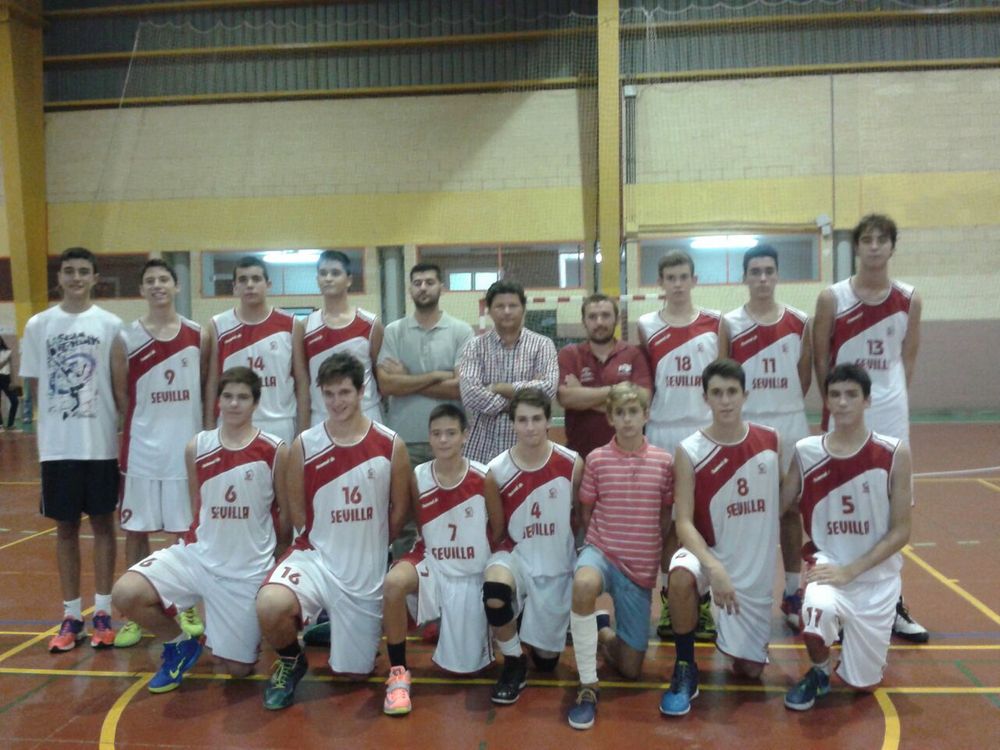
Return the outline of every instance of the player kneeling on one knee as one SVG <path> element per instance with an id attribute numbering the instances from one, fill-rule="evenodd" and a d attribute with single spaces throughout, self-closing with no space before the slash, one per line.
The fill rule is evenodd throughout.
<path id="1" fill-rule="evenodd" d="M 547 435 L 551 414 L 551 403 L 547 395 L 537 388 L 518 391 L 511 400 L 509 414 L 514 425 L 515 445 L 490 461 L 484 486 L 487 505 L 504 518 L 505 548 L 491 556 L 484 575 L 483 598 L 486 616 L 504 658 L 503 672 L 492 690 L 491 701 L 504 704 L 515 703 L 526 684 L 527 662 L 520 640 L 530 645 L 536 669 L 552 672 L 565 645 L 572 599 L 572 574 L 576 556 L 572 518 L 584 464 L 577 453 L 549 441 Z"/>
<path id="2" fill-rule="evenodd" d="M 172 616 L 203 601 L 206 613 L 206 644 L 226 672 L 240 678 L 251 673 L 259 655 L 260 632 L 255 611 L 255 595 L 273 563 L 276 547 L 287 546 L 290 531 L 288 507 L 284 496 L 284 471 L 288 450 L 281 440 L 252 426 L 252 416 L 261 394 L 261 380 L 250 368 L 238 367 L 223 372 L 217 385 L 221 427 L 198 433 L 185 450 L 191 498 L 200 498 L 201 504 L 195 526 L 179 543 L 153 553 L 131 567 L 115 585 L 112 593 L 114 605 L 131 620 L 167 640 L 163 648 L 161 667 L 147 686 L 152 693 L 166 692 L 179 687 L 185 673 L 197 662 L 202 650 L 202 640 L 179 631 Z M 274 512 L 277 508 L 280 528 L 275 529 Z"/>
<path id="3" fill-rule="evenodd" d="M 401 529 L 408 513 L 411 470 L 405 446 L 394 432 L 364 416 L 361 409 L 365 374 L 364 364 L 348 353 L 331 354 L 319 367 L 317 379 L 329 416 L 325 421 L 301 433 L 292 444 L 287 475 L 288 501 L 293 527 L 305 529 L 290 551 L 270 573 L 257 596 L 257 612 L 263 635 L 278 654 L 264 697 L 264 708 L 276 710 L 291 705 L 297 684 L 309 669 L 297 637 L 300 627 L 315 621 L 324 609 L 330 617 L 331 639 L 329 665 L 335 672 L 365 676 L 373 670 L 382 631 L 382 592 L 388 543 Z"/>
<path id="4" fill-rule="evenodd" d="M 487 466 L 463 457 L 463 449 L 468 437 L 468 424 L 463 410 L 447 402 L 434 408 L 429 417 L 429 442 L 434 459 L 414 468 L 411 495 L 415 500 L 415 514 L 421 537 L 412 551 L 397 562 L 386 575 L 383 591 L 383 621 L 390 667 L 383 710 L 387 715 L 405 715 L 411 711 L 411 676 L 406 663 L 407 609 L 418 625 L 440 619 L 439 636 L 432 660 L 450 672 L 466 674 L 481 670 L 493 661 L 486 615 L 479 602 L 483 583 L 483 572 L 490 553 L 490 530 L 497 539 L 503 533 L 503 515 L 499 504 L 486 505 L 484 486 Z"/>
<path id="5" fill-rule="evenodd" d="M 694 658 L 694 635 L 700 597 L 709 592 L 716 607 L 717 649 L 734 660 L 734 671 L 744 677 L 757 678 L 767 662 L 780 510 L 780 439 L 773 429 L 742 421 L 742 408 L 747 396 L 744 371 L 736 361 L 725 359 L 711 363 L 702 374 L 703 397 L 712 411 L 713 424 L 683 440 L 677 451 L 675 469 L 676 527 L 682 546 L 670 560 L 668 604 L 675 637 L 676 660 L 669 690 L 663 694 L 659 710 L 666 716 L 681 716 L 689 712 L 691 700 L 698 696 L 698 670 Z"/>
<path id="6" fill-rule="evenodd" d="M 806 581 L 802 612 L 803 632 L 812 667 L 785 696 L 786 708 L 806 711 L 830 691 L 831 661 L 830 646 L 844 629 L 838 675 L 850 686 L 863 689 L 878 685 L 883 675 L 900 588 L 901 554 L 910 534 L 911 484 L 911 458 L 906 442 L 869 431 L 864 424 L 865 410 L 870 404 L 871 382 L 868 372 L 854 364 L 836 365 L 827 376 L 825 405 L 835 420 L 833 430 L 824 436 L 809 437 L 799 441 L 783 490 L 783 503 L 801 512 L 805 531 L 812 539 L 805 549 Z"/>
<path id="7" fill-rule="evenodd" d="M 628 382 L 612 386 L 606 402 L 607 417 L 616 434 L 609 443 L 592 451 L 587 458 L 579 495 L 582 526 L 586 529 L 585 545 L 577 560 L 572 593 L 571 629 L 580 687 L 567 718 L 571 727 L 586 730 L 595 722 L 598 697 L 597 654 L 599 643 L 607 660 L 625 679 L 638 679 L 648 643 L 652 589 L 656 586 L 662 540 L 671 523 L 670 508 L 673 497 L 673 468 L 670 454 L 648 443 L 642 432 L 648 417 L 649 396 L 645 390 Z M 595 611 L 597 597 L 606 591 L 614 602 L 616 629 L 612 630 L 608 613 Z"/>

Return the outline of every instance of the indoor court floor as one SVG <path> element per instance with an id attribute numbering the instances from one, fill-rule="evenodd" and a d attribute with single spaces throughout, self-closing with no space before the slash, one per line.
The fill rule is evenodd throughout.
<path id="1" fill-rule="evenodd" d="M 0 433 L 0 748 L 71 750 L 78 748 L 491 748 L 602 748 L 673 747 L 689 749 L 739 746 L 741 750 L 781 747 L 893 750 L 1000 747 L 1000 466 L 1000 423 L 913 425 L 917 504 L 910 544 L 905 551 L 903 590 L 913 615 L 931 631 L 931 643 L 920 647 L 894 640 L 884 681 L 874 695 L 849 693 L 841 684 L 811 712 L 795 713 L 783 708 L 782 696 L 808 664 L 802 642 L 785 629 L 775 606 L 771 663 L 758 683 L 727 677 L 723 661 L 709 645 L 697 650 L 702 675 L 701 694 L 686 717 L 671 720 L 658 715 L 658 700 L 673 663 L 673 646 L 652 641 L 640 683 L 623 683 L 604 668 L 597 724 L 591 731 L 575 732 L 564 719 L 575 692 L 575 668 L 568 648 L 553 679 L 532 679 L 517 705 L 498 707 L 488 701 L 496 666 L 466 680 L 450 676 L 430 664 L 430 647 L 414 637 L 409 645 L 415 711 L 407 717 L 391 718 L 381 715 L 386 659 L 382 650 L 375 674 L 367 682 L 347 683 L 331 677 L 322 651 L 308 648 L 311 671 L 297 690 L 295 705 L 282 712 L 268 712 L 260 700 L 273 654 L 265 650 L 254 678 L 239 681 L 213 675 L 206 655 L 176 692 L 154 696 L 144 688 L 158 661 L 159 647 L 150 641 L 130 650 L 93 651 L 87 644 L 67 654 L 49 655 L 45 646 L 54 629 L 60 597 L 54 561 L 53 525 L 37 514 L 39 487 L 33 435 Z M 84 540 L 84 606 L 93 603 L 88 544 Z"/>

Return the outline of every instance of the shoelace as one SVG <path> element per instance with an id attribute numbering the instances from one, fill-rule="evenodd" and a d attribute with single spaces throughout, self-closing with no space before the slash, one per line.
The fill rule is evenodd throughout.
<path id="1" fill-rule="evenodd" d="M 289 665 L 284 658 L 279 658 L 276 663 L 278 668 L 272 679 L 273 687 L 284 688 L 294 669 L 295 663 L 294 659 Z"/>
<path id="2" fill-rule="evenodd" d="M 597 700 L 596 692 L 590 688 L 582 688 L 578 693 L 576 701 L 578 706 L 587 700 L 592 703 L 596 704 Z"/>
<path id="3" fill-rule="evenodd" d="M 74 622 L 70 619 L 65 619 L 62 624 L 59 631 L 59 635 L 71 634 L 74 630 Z"/>

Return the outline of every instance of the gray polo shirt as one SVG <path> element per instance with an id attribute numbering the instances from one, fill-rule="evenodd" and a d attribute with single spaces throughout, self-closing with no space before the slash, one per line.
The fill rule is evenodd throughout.
<path id="1" fill-rule="evenodd" d="M 408 374 L 420 374 L 437 370 L 452 371 L 456 369 L 460 353 L 466 342 L 474 336 L 471 326 L 443 312 L 439 321 L 429 330 L 423 329 L 412 314 L 385 326 L 384 338 L 379 357 L 380 365 L 387 359 L 394 359 L 402 363 Z M 418 394 L 405 396 L 389 396 L 387 425 L 400 435 L 405 442 L 428 442 L 428 420 L 431 410 L 445 401 Z M 449 402 L 461 407 L 461 401 L 457 399 Z"/>

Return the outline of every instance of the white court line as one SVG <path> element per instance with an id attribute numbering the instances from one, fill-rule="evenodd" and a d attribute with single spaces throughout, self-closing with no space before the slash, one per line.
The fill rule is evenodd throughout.
<path id="1" fill-rule="evenodd" d="M 980 544 L 980 540 L 961 540 L 956 542 L 959 545 L 963 545 L 967 546 L 972 545 L 976 545 Z"/>
<path id="2" fill-rule="evenodd" d="M 915 542 L 910 545 L 916 547 L 934 547 L 938 543 L 932 542 Z"/>

